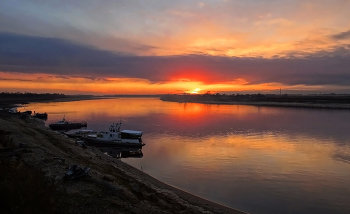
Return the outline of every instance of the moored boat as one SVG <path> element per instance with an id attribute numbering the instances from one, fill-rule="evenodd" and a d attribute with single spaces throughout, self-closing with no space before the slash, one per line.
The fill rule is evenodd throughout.
<path id="1" fill-rule="evenodd" d="M 47 119 L 48 118 L 48 114 L 46 112 L 44 113 L 35 113 L 35 111 L 33 117 L 39 118 L 42 119 Z"/>
<path id="2" fill-rule="evenodd" d="M 141 137 L 142 137 L 143 132 L 141 131 L 127 130 L 120 131 L 121 123 L 117 123 L 116 125 L 111 125 L 108 132 L 98 132 L 94 134 L 89 134 L 80 138 L 88 145 L 93 146 L 106 146 L 104 147 L 113 146 L 118 146 L 137 147 L 141 147 L 145 145 L 142 141 Z"/>
<path id="3" fill-rule="evenodd" d="M 13 114 L 17 114 L 18 113 L 17 108 L 11 108 L 10 110 L 9 108 L 9 113 Z"/>
<path id="4" fill-rule="evenodd" d="M 73 138 L 77 138 L 85 136 L 89 134 L 95 134 L 96 132 L 92 130 L 88 129 L 81 129 L 77 131 L 73 131 L 73 130 L 63 133 L 65 134 L 69 137 Z"/>
<path id="5" fill-rule="evenodd" d="M 63 119 L 54 123 L 49 124 L 49 127 L 53 130 L 63 130 L 76 129 L 80 129 L 82 127 L 87 127 L 87 123 L 85 122 L 69 122 L 64 119 L 66 118 L 63 118 Z"/>

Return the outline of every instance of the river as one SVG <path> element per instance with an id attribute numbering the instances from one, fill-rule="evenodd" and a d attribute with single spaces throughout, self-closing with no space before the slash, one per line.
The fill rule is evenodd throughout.
<path id="1" fill-rule="evenodd" d="M 49 116 L 46 124 L 65 118 L 67 120 L 87 120 L 88 128 L 98 131 L 106 131 L 113 122 L 122 122 L 122 129 L 140 130 L 144 132 L 143 141 L 146 145 L 142 148 L 143 158 L 122 158 L 123 161 L 166 183 L 215 202 L 253 214 L 282 213 L 350 213 L 350 111 L 306 108 L 263 107 L 244 105 L 226 105 L 164 102 L 156 98 L 119 98 L 108 99 L 45 103 L 33 103 L 17 110 L 32 110 L 40 113 L 47 112 Z"/>

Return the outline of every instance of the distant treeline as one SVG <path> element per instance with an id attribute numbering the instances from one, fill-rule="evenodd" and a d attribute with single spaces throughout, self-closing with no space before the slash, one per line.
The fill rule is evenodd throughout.
<path id="1" fill-rule="evenodd" d="M 148 94 L 144 95 L 140 94 L 142 95 L 138 94 L 134 95 L 128 94 L 118 94 L 114 95 L 102 95 L 98 97 L 159 97 L 163 96 L 159 94 Z"/>
<path id="2" fill-rule="evenodd" d="M 56 98 L 65 98 L 66 96 L 67 95 L 56 93 L 51 93 L 53 94 L 47 93 L 39 93 L 41 94 L 35 93 L 25 93 L 17 92 L 13 93 L 7 92 L 1 92 L 0 95 L 1 98 L 30 98 L 34 97 L 47 98 L 51 98 L 49 99 Z"/>
<path id="3" fill-rule="evenodd" d="M 26 104 L 30 102 L 48 101 L 56 99 L 65 99 L 69 98 L 80 99 L 94 97 L 91 95 L 68 95 L 56 93 L 22 93 L 18 92 L 14 93 L 6 92 L 1 92 L 0 95 L 0 104 L 12 104 L 16 103 L 21 104 Z"/>
<path id="4" fill-rule="evenodd" d="M 303 103 L 350 103 L 350 95 L 337 95 L 333 94 L 321 95 L 290 95 L 286 94 L 282 95 L 266 94 L 268 95 L 260 94 L 233 94 L 229 95 L 216 93 L 218 94 L 185 94 L 181 95 L 171 94 L 163 95 L 159 98 L 163 101 L 184 102 L 214 103 L 229 102 L 280 102 Z"/>

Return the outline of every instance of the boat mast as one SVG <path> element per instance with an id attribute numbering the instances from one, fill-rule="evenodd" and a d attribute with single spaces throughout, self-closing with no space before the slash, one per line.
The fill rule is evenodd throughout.
<path id="1" fill-rule="evenodd" d="M 117 127 L 117 131 L 120 132 L 121 123 L 122 119 L 121 118 L 120 122 Z"/>

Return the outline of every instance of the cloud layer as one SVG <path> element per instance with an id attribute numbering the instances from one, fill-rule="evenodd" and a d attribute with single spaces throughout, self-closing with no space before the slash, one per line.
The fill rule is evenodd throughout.
<path id="1" fill-rule="evenodd" d="M 9 74 L 43 74 L 50 76 L 69 78 L 82 78 L 88 81 L 142 81 L 150 87 L 159 84 L 169 84 L 175 82 L 183 84 L 193 83 L 194 86 L 213 85 L 219 90 L 228 90 L 229 85 L 241 86 L 258 88 L 262 86 L 280 86 L 297 88 L 308 87 L 332 87 L 350 90 L 350 0 L 293 0 L 255 0 L 249 1 L 233 0 L 155 1 L 129 1 L 125 0 L 117 1 L 107 0 L 102 2 L 70 0 L 57 1 L 49 0 L 5 0 L 0 3 L 0 73 L 0 80 L 5 81 Z"/>
<path id="2" fill-rule="evenodd" d="M 321 50 L 329 51 L 340 45 L 349 44 L 349 40 L 343 41 L 348 36 L 340 34 L 349 31 L 350 9 L 350 0 L 292 0 L 253 0 L 249 1 L 233 0 L 199 0 L 187 1 L 183 0 L 175 1 L 165 0 L 161 1 L 151 0 L 146 2 L 141 0 L 133 1 L 122 0 L 97 2 L 90 0 L 82 2 L 77 0 L 64 0 L 59 2 L 51 0 L 3 0 L 0 9 L 0 31 L 52 38 L 60 38 L 79 43 L 95 46 L 100 49 L 121 52 L 129 54 L 154 56 L 165 55 L 203 54 L 243 57 L 260 57 L 285 56 L 295 52 L 311 53 Z M 340 35 L 333 38 L 329 39 L 331 35 Z M 334 41 L 341 37 L 342 41 Z"/>
<path id="3" fill-rule="evenodd" d="M 245 80 L 248 84 L 279 83 L 286 85 L 350 85 L 350 45 L 330 52 L 318 52 L 311 56 L 300 58 L 274 58 L 270 59 L 260 58 L 245 58 L 203 55 L 155 56 L 139 56 L 125 55 L 75 44 L 64 40 L 6 34 L 0 34 L 0 57 L 1 70 L 28 73 L 35 73 L 40 72 L 55 75 L 72 75 L 95 79 L 102 78 L 140 78 L 155 82 L 164 82 L 175 80 L 201 81 L 208 84 L 230 82 L 240 78 Z"/>

